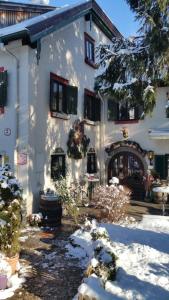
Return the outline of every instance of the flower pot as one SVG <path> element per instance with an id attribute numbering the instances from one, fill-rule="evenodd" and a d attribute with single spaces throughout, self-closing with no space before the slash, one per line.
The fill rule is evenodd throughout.
<path id="1" fill-rule="evenodd" d="M 16 256 L 11 257 L 7 257 L 6 260 L 10 266 L 12 271 L 12 275 L 13 274 L 17 271 L 17 265 L 19 261 L 19 254 L 14 255 Z"/>
<path id="2" fill-rule="evenodd" d="M 0 275 L 0 290 L 2 290 L 6 289 L 7 285 L 7 275 L 1 274 Z"/>

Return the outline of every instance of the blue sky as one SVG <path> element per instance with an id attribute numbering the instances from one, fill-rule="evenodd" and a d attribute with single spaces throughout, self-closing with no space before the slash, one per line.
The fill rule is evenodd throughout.
<path id="1" fill-rule="evenodd" d="M 133 14 L 130 10 L 128 5 L 127 5 L 125 0 L 96 0 L 97 2 L 102 8 L 117 27 L 120 32 L 125 36 L 127 37 L 128 36 L 135 35 L 139 27 L 138 23 L 133 19 L 135 19 Z M 53 4 L 60 6 L 62 5 L 75 3 L 79 1 L 77 0 L 51 0 L 50 3 Z"/>
<path id="2" fill-rule="evenodd" d="M 127 5 L 125 0 L 96 0 L 98 4 L 99 4 L 119 30 L 125 37 L 133 35 L 135 35 L 139 27 L 138 23 L 136 22 L 135 22 L 133 13 L 130 10 L 128 5 Z M 78 2 L 78 0 L 50 0 L 50 4 L 53 5 L 58 6 L 62 6 L 68 4 L 73 4 Z M 26 2 L 30 3 L 32 2 L 37 3 L 39 0 L 12 0 L 15 2 Z M 49 1 L 47 0 L 41 0 L 41 1 L 47 2 Z"/>

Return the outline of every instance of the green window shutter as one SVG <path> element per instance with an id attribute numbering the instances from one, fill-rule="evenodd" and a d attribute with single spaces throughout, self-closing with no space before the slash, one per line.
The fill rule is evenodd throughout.
<path id="1" fill-rule="evenodd" d="M 84 94 L 84 118 L 87 119 L 89 118 L 90 102 L 89 104 L 90 100 L 90 97 L 86 94 Z"/>
<path id="2" fill-rule="evenodd" d="M 8 80 L 7 75 L 7 71 L 3 71 L 5 72 L 0 72 L 0 107 L 3 107 L 7 105 L 7 85 L 8 81 L 7 83 Z"/>
<path id="3" fill-rule="evenodd" d="M 156 172 L 160 175 L 160 179 L 165 179 L 166 177 L 166 159 L 165 155 L 155 155 L 155 168 Z"/>
<path id="4" fill-rule="evenodd" d="M 67 96 L 67 86 L 65 85 L 63 85 L 63 89 L 62 102 L 62 112 L 66 114 L 68 113 L 68 109 Z"/>
<path id="5" fill-rule="evenodd" d="M 101 102 L 100 98 L 94 98 L 92 99 L 94 103 L 94 106 L 95 110 L 94 108 L 95 113 L 94 117 L 94 121 L 100 121 L 101 119 Z"/>
<path id="6" fill-rule="evenodd" d="M 68 114 L 72 114 L 76 115 L 77 113 L 78 97 L 78 88 L 74 86 L 68 86 L 70 85 L 66 86 L 66 90 L 67 106 L 67 112 Z"/>
<path id="7" fill-rule="evenodd" d="M 165 157 L 165 178 L 169 177 L 169 154 L 166 154 Z"/>
<path id="8" fill-rule="evenodd" d="M 54 82 L 51 78 L 50 83 L 50 111 L 56 111 L 56 100 L 54 96 Z"/>
<path id="9" fill-rule="evenodd" d="M 144 109 L 143 105 L 139 105 L 135 107 L 135 119 L 137 120 L 139 120 L 142 119 L 140 120 L 144 119 L 144 113 L 143 115 Z"/>
<path id="10" fill-rule="evenodd" d="M 116 121 L 118 120 L 118 116 L 119 106 L 117 102 L 112 99 L 108 99 L 108 109 L 107 113 L 108 121 Z"/>

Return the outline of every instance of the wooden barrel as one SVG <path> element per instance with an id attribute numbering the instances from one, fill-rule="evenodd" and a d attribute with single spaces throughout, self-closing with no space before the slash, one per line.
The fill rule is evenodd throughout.
<path id="1" fill-rule="evenodd" d="M 154 184 L 152 191 L 152 194 L 154 202 L 157 203 L 161 203 L 165 202 L 165 203 L 167 202 L 168 194 L 161 191 L 160 190 L 161 187 L 163 187 L 161 184 L 160 186 L 158 185 L 155 186 Z M 159 192 L 158 190 L 159 187 Z"/>
<path id="2" fill-rule="evenodd" d="M 40 210 L 43 216 L 43 225 L 48 226 L 56 226 L 61 224 L 62 212 L 62 206 L 61 201 L 57 195 L 41 195 L 40 200 Z"/>

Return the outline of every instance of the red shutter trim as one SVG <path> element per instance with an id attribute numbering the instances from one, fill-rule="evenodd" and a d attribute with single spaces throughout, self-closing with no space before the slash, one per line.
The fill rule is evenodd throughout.
<path id="1" fill-rule="evenodd" d="M 66 79 L 53 73 L 50 73 L 50 78 L 62 84 L 67 85 L 69 84 L 69 81 Z"/>
<path id="2" fill-rule="evenodd" d="M 97 96 L 98 95 L 94 92 L 87 89 L 84 89 L 85 95 L 86 95 L 96 98 Z"/>
<path id="3" fill-rule="evenodd" d="M 88 33 L 84 32 L 85 40 L 89 40 L 90 42 L 95 43 L 95 41 Z"/>

